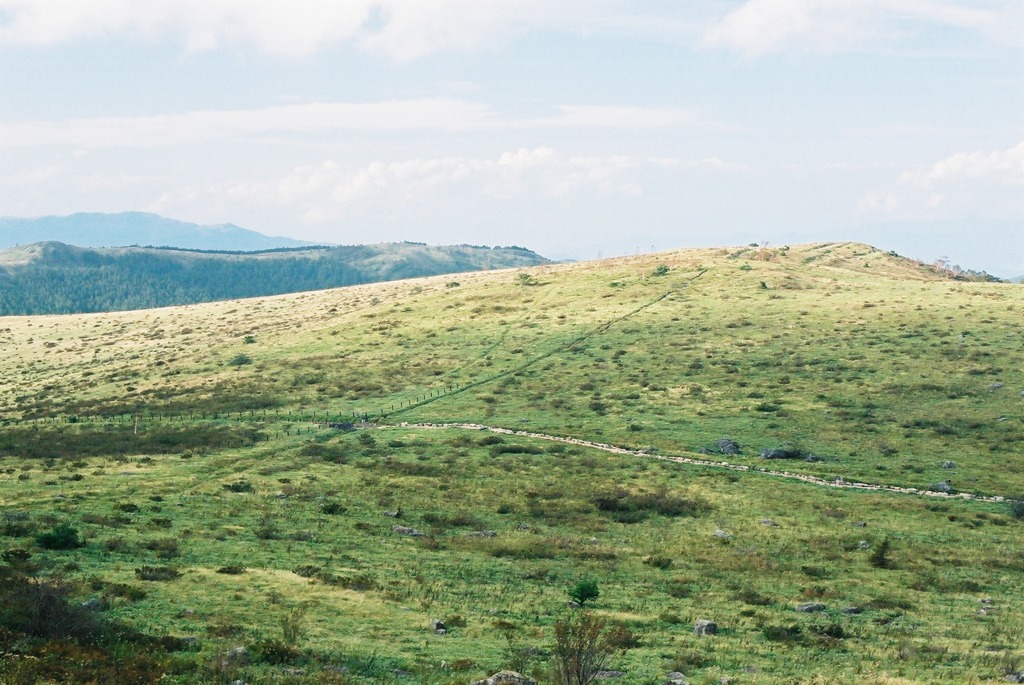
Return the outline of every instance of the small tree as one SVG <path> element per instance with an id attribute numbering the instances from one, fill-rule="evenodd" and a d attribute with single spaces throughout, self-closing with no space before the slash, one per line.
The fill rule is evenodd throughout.
<path id="1" fill-rule="evenodd" d="M 872 566 L 878 568 L 887 569 L 892 568 L 893 563 L 889 555 L 891 548 L 891 544 L 887 536 L 871 554 L 869 560 Z"/>
<path id="2" fill-rule="evenodd" d="M 587 601 L 597 599 L 600 593 L 596 581 L 589 579 L 582 579 L 570 590 L 569 594 L 570 598 L 578 603 L 582 607 Z"/>
<path id="3" fill-rule="evenodd" d="M 554 682 L 558 685 L 587 685 L 593 681 L 600 672 L 606 669 L 616 650 L 608 641 L 604 633 L 605 624 L 603 620 L 586 612 L 575 613 L 555 623 L 555 644 L 552 652 Z"/>
<path id="4" fill-rule="evenodd" d="M 520 286 L 532 286 L 537 284 L 536 280 L 531 274 L 522 271 L 517 273 L 517 281 Z"/>

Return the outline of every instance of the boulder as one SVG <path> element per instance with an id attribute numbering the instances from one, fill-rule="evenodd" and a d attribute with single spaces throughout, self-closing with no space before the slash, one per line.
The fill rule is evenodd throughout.
<path id="1" fill-rule="evenodd" d="M 726 531 L 719 528 L 715 530 L 713 534 L 716 538 L 723 539 L 729 539 L 733 536 Z"/>
<path id="2" fill-rule="evenodd" d="M 472 685 L 536 685 L 536 681 L 517 672 L 516 671 L 501 671 L 492 675 L 486 679 L 473 682 Z"/>
<path id="3" fill-rule="evenodd" d="M 718 439 L 715 444 L 716 448 L 723 454 L 728 455 L 737 455 L 741 452 L 738 443 L 734 440 L 727 438 Z"/>
<path id="4" fill-rule="evenodd" d="M 705 619 L 700 619 L 695 622 L 694 635 L 698 636 L 713 635 L 717 634 L 718 631 L 717 624 L 713 621 Z"/>
<path id="5" fill-rule="evenodd" d="M 759 521 L 762 525 L 770 527 L 778 527 L 778 523 L 771 519 L 763 519 Z"/>
<path id="6" fill-rule="evenodd" d="M 442 635 L 446 634 L 447 630 L 446 625 L 442 621 L 438 620 L 431 620 L 431 629 L 437 634 Z"/>
<path id="7" fill-rule="evenodd" d="M 625 676 L 625 671 L 609 670 L 601 670 L 595 675 L 595 679 L 612 679 L 619 678 Z"/>
<path id="8" fill-rule="evenodd" d="M 764 459 L 800 459 L 803 455 L 799 449 L 789 446 L 785 446 L 778 448 L 766 448 L 761 451 L 760 457 Z"/>
<path id="9" fill-rule="evenodd" d="M 484 538 L 493 538 L 497 536 L 496 531 L 490 530 L 484 530 L 482 531 L 475 531 L 467 533 L 467 537 Z"/>
<path id="10" fill-rule="evenodd" d="M 810 603 L 805 603 L 799 604 L 794 608 L 799 612 L 809 613 L 823 611 L 827 608 L 825 604 L 812 602 Z"/>
<path id="11" fill-rule="evenodd" d="M 231 649 L 224 653 L 221 662 L 225 667 L 237 667 L 246 666 L 251 663 L 251 655 L 248 649 L 244 646 L 239 646 Z"/>
<path id="12" fill-rule="evenodd" d="M 949 481 L 939 481 L 941 482 L 930 484 L 929 486 L 929 490 L 944 493 L 950 493 L 954 490 Z"/>
<path id="13" fill-rule="evenodd" d="M 392 531 L 402 535 L 411 536 L 416 537 L 425 535 L 422 532 L 410 527 L 399 525 L 392 525 Z"/>
<path id="14" fill-rule="evenodd" d="M 85 609 L 92 611 L 100 611 L 106 608 L 105 603 L 102 598 L 96 597 L 92 597 L 82 602 L 80 606 Z"/>
<path id="15" fill-rule="evenodd" d="M 863 613 L 863 609 L 861 607 L 853 606 L 849 606 L 841 609 L 841 613 L 848 615 L 857 615 Z"/>
<path id="16" fill-rule="evenodd" d="M 660 685 L 687 685 L 687 683 L 685 675 L 679 672 L 670 672 L 665 675 L 666 680 Z"/>
<path id="17" fill-rule="evenodd" d="M 941 467 L 945 469 L 955 469 L 957 465 L 956 464 L 956 463 L 950 460 L 949 460 L 942 462 Z"/>

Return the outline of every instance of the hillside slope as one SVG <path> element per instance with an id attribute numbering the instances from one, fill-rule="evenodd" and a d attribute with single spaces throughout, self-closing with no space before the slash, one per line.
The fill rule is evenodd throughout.
<path id="1" fill-rule="evenodd" d="M 1017 635 L 1024 629 L 1024 508 L 996 500 L 1024 492 L 1024 376 L 1019 322 L 1024 290 L 1008 283 L 967 283 L 866 245 L 838 243 L 681 251 L 602 261 L 437 277 L 149 311 L 0 319 L 0 423 L 0 540 L 11 574 L 24 556 L 102 600 L 105 613 L 149 634 L 189 637 L 192 650 L 166 657 L 168 682 L 382 682 L 467 683 L 513 665 L 543 679 L 550 675 L 554 624 L 566 616 L 567 589 L 589 577 L 601 588 L 589 609 L 612 627 L 622 685 L 664 682 L 666 672 L 684 672 L 689 681 L 876 683 L 1002 681 L 1024 658 Z M 62 522 L 82 533 L 84 546 L 66 550 L 43 548 L 44 534 Z M 0 675 L 53 663 L 27 651 L 28 637 L 0 665 Z M 823 487 L 837 479 L 935 491 L 927 495 Z M 225 653 L 246 644 L 252 664 L 226 663 Z M 717 636 L 692 635 L 700 618 L 718 622 Z M 812 484 L 765 473 L 761 469 L 815 477 Z M 429 629 L 434 618 L 450 626 L 445 636 Z M 661 460 L 676 456 L 715 464 Z"/>
<path id="2" fill-rule="evenodd" d="M 140 309 L 313 290 L 371 282 L 483 269 L 532 266 L 546 261 L 538 255 L 522 248 L 493 248 L 466 246 L 430 246 L 408 243 L 267 250 L 260 252 L 201 252 L 175 249 L 130 247 L 85 249 L 50 241 L 0 251 L 0 315 L 23 314 L 55 314 Z"/>

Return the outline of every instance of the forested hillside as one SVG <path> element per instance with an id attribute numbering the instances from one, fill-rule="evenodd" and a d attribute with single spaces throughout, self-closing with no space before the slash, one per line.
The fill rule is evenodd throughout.
<path id="1" fill-rule="evenodd" d="M 492 248 L 472 246 L 437 247 L 411 243 L 267 250 L 259 252 L 190 251 L 165 248 L 139 248 L 87 249 L 51 242 L 0 251 L 0 315 L 66 314 L 150 308 L 314 290 L 397 279 L 496 268 L 531 266 L 547 261 L 525 248 Z"/>

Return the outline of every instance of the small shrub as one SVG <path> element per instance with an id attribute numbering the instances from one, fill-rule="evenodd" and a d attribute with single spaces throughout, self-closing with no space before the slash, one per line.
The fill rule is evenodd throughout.
<path id="1" fill-rule="evenodd" d="M 646 565 L 663 570 L 669 569 L 673 565 L 673 561 L 670 557 L 656 556 L 650 556 L 645 558 L 643 562 Z"/>
<path id="2" fill-rule="evenodd" d="M 246 573 L 246 568 L 242 566 L 238 565 L 231 565 L 227 566 L 222 566 L 215 571 L 219 574 L 232 575 L 238 575 Z"/>
<path id="3" fill-rule="evenodd" d="M 346 513 L 347 509 L 345 506 L 337 502 L 326 502 L 321 506 L 321 510 L 324 514 L 331 515 L 340 515 Z"/>
<path id="4" fill-rule="evenodd" d="M 617 623 L 609 626 L 605 634 L 605 642 L 607 646 L 615 650 L 626 650 L 636 648 L 641 645 L 641 640 L 629 627 L 621 623 Z"/>
<path id="5" fill-rule="evenodd" d="M 587 601 L 594 600 L 598 598 L 600 594 L 596 581 L 589 579 L 581 579 L 569 590 L 569 597 L 581 606 L 585 605 Z"/>
<path id="6" fill-rule="evenodd" d="M 241 366 L 251 364 L 253 360 L 249 356 L 245 354 L 239 353 L 233 357 L 227 362 L 229 366 Z"/>
<path id="7" fill-rule="evenodd" d="M 240 493 L 244 493 L 253 492 L 254 488 L 250 482 L 244 480 L 240 480 L 232 483 L 224 484 L 223 488 L 231 492 Z"/>
<path id="8" fill-rule="evenodd" d="M 52 550 L 66 550 L 75 549 L 84 546 L 84 542 L 80 537 L 77 529 L 67 524 L 59 524 L 50 531 L 39 535 L 35 539 L 36 543 L 41 547 Z"/>
<path id="9" fill-rule="evenodd" d="M 1024 497 L 1019 497 L 1009 502 L 1008 506 L 1010 514 L 1015 520 L 1024 521 Z"/>
<path id="10" fill-rule="evenodd" d="M 266 639 L 250 645 L 249 649 L 255 660 L 260 663 L 271 665 L 278 665 L 290 663 L 300 656 L 300 652 L 294 647 L 278 640 Z"/>
<path id="11" fill-rule="evenodd" d="M 773 642 L 796 643 L 802 642 L 804 638 L 802 628 L 797 624 L 792 624 L 787 626 L 769 625 L 762 627 L 762 635 L 768 640 Z"/>
<path id="12" fill-rule="evenodd" d="M 174 567 L 162 566 L 143 566 L 134 570 L 137 579 L 149 581 L 169 581 L 177 579 L 182 575 L 180 571 Z"/>

